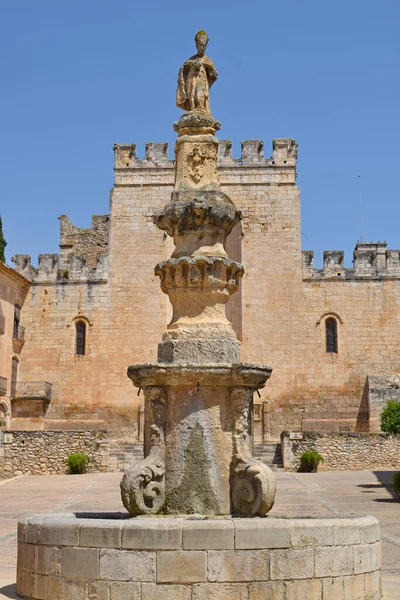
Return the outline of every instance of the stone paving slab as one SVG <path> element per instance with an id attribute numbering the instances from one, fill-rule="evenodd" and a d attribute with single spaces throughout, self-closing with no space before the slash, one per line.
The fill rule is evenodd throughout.
<path id="1" fill-rule="evenodd" d="M 370 514 L 380 519 L 383 542 L 383 576 L 385 600 L 400 600 L 400 505 L 391 494 L 390 481 L 394 471 L 353 471 L 349 472 L 323 472 L 315 474 L 277 473 L 278 490 L 275 505 L 271 512 L 275 516 L 329 517 L 333 516 Z M 0 599 L 18 598 L 15 594 L 16 540 L 16 523 L 19 518 L 34 513 L 65 513 L 78 512 L 82 514 L 97 512 L 106 518 L 126 515 L 119 494 L 120 473 L 97 473 L 72 476 L 65 475 L 41 477 L 20 477 L 0 483 Z"/>

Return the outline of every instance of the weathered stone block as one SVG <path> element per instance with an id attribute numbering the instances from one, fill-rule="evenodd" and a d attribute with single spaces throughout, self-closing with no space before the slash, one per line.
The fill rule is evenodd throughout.
<path id="1" fill-rule="evenodd" d="M 35 574 L 34 573 L 32 581 L 32 586 L 31 595 L 37 600 L 48 600 L 49 597 L 48 592 L 49 578 L 47 575 Z"/>
<path id="2" fill-rule="evenodd" d="M 269 551 L 254 550 L 252 551 L 248 550 L 242 551 L 235 550 L 233 551 L 212 551 L 208 552 L 208 581 L 225 582 L 266 581 L 270 579 L 269 574 Z"/>
<path id="3" fill-rule="evenodd" d="M 117 549 L 121 547 L 121 533 L 122 525 L 114 520 L 96 519 L 95 523 L 91 523 L 89 519 L 81 523 L 80 528 L 80 546 L 98 548 L 115 548 Z"/>
<path id="4" fill-rule="evenodd" d="M 207 581 L 207 553 L 198 551 L 186 551 L 164 552 L 157 552 L 157 581 L 163 583 L 191 583 Z"/>
<path id="5" fill-rule="evenodd" d="M 25 518 L 20 524 L 22 529 L 18 528 L 18 539 L 24 542 L 32 544 L 36 544 L 40 541 L 40 537 L 41 525 L 44 520 L 44 516 L 33 516 Z M 24 536 L 23 541 L 20 536 L 21 534 Z"/>
<path id="6" fill-rule="evenodd" d="M 353 547 L 354 561 L 354 573 L 357 574 L 370 572 L 372 571 L 372 567 L 371 544 L 363 544 L 361 545 Z"/>
<path id="7" fill-rule="evenodd" d="M 290 581 L 285 584 L 286 588 L 286 600 L 320 600 L 322 592 L 322 581 L 313 579 L 315 580 L 294 581 Z"/>
<path id="8" fill-rule="evenodd" d="M 18 551 L 17 558 L 18 568 L 23 570 L 33 572 L 35 564 L 35 546 L 32 544 L 24 544 L 18 543 Z"/>
<path id="9" fill-rule="evenodd" d="M 179 521 L 172 522 L 157 520 L 146 520 L 139 521 L 131 521 L 125 524 L 122 531 L 122 547 L 128 549 L 157 550 L 178 550 L 182 548 L 182 525 Z"/>
<path id="10" fill-rule="evenodd" d="M 351 545 L 360 543 L 360 530 L 357 524 L 351 519 L 339 519 L 341 521 L 334 525 L 333 529 L 334 545 Z"/>
<path id="11" fill-rule="evenodd" d="M 334 544 L 333 528 L 334 520 L 322 519 L 324 520 L 312 519 L 298 519 L 296 523 L 295 527 L 291 528 L 290 535 L 291 545 L 295 547 L 298 546 L 330 546 Z"/>
<path id="12" fill-rule="evenodd" d="M 365 600 L 365 596 L 364 575 L 357 575 L 350 577 L 344 577 L 344 595 L 345 599 L 358 600 Z"/>
<path id="13" fill-rule="evenodd" d="M 42 545 L 61 546 L 79 546 L 79 521 L 64 519 L 64 517 L 60 517 L 57 519 L 52 518 L 44 520 L 41 527 L 40 540 Z"/>
<path id="14" fill-rule="evenodd" d="M 235 549 L 256 549 L 279 548 L 290 548 L 290 529 L 289 524 L 281 520 L 274 522 L 274 520 L 256 519 L 243 519 L 234 521 L 235 529 Z"/>
<path id="15" fill-rule="evenodd" d="M 17 568 L 16 588 L 17 594 L 22 597 L 28 597 L 31 593 L 33 581 L 33 575 L 31 572 L 18 569 Z"/>
<path id="16" fill-rule="evenodd" d="M 372 571 L 376 571 L 382 568 L 382 542 L 378 542 L 370 545 L 371 553 L 371 569 Z"/>
<path id="17" fill-rule="evenodd" d="M 353 573 L 353 560 L 352 547 L 342 546 L 336 546 L 332 547 L 319 547 L 315 549 L 315 577 L 327 577 L 349 575 Z"/>
<path id="18" fill-rule="evenodd" d="M 48 598 L 52 600 L 84 600 L 84 587 L 81 583 L 60 577 L 51 577 L 50 575 L 48 585 Z"/>
<path id="19" fill-rule="evenodd" d="M 292 549 L 290 550 L 276 550 L 271 553 L 270 558 L 271 580 L 308 579 L 314 576 L 314 549 Z"/>
<path id="20" fill-rule="evenodd" d="M 183 530 L 183 549 L 188 550 L 209 550 L 230 549 L 234 549 L 234 526 L 232 521 L 189 521 L 184 523 Z"/>
<path id="21" fill-rule="evenodd" d="M 282 582 L 257 582 L 249 585 L 249 600 L 286 600 L 285 589 L 285 584 Z"/>
<path id="22" fill-rule="evenodd" d="M 344 588 L 343 577 L 338 577 L 334 578 L 324 578 L 322 581 L 323 584 L 322 595 L 323 600 L 346 600 L 344 596 Z"/>
<path id="23" fill-rule="evenodd" d="M 365 591 L 364 589 L 365 600 L 381 600 L 382 596 L 380 571 L 376 571 L 371 573 L 366 573 L 364 576 L 364 581 Z"/>
<path id="24" fill-rule="evenodd" d="M 380 541 L 381 538 L 379 521 L 375 517 L 369 516 L 365 516 L 358 519 L 358 522 L 360 526 L 360 543 L 371 543 L 375 542 Z"/>
<path id="25" fill-rule="evenodd" d="M 59 575 L 61 571 L 61 552 L 59 548 L 50 546 L 35 546 L 35 572 L 40 574 L 53 575 Z"/>
<path id="26" fill-rule="evenodd" d="M 144 583 L 142 586 L 142 600 L 191 600 L 191 587 L 183 585 L 175 585 Z"/>
<path id="27" fill-rule="evenodd" d="M 85 587 L 84 598 L 86 600 L 110 600 L 110 594 L 109 583 L 104 581 L 95 581 L 86 583 Z"/>
<path id="28" fill-rule="evenodd" d="M 99 549 L 73 548 L 62 548 L 61 553 L 61 573 L 63 577 L 91 579 L 99 579 Z"/>
<path id="29" fill-rule="evenodd" d="M 119 550 L 105 549 L 100 551 L 100 578 L 104 580 L 139 581 L 155 581 L 156 577 L 156 555 L 152 552 L 138 552 Z"/>
<path id="30" fill-rule="evenodd" d="M 246 584 L 235 583 L 229 584 L 206 583 L 202 584 L 193 585 L 192 600 L 248 600 L 248 592 Z"/>
<path id="31" fill-rule="evenodd" d="M 142 600 L 142 583 L 126 582 L 116 582 L 110 582 L 110 600 Z"/>

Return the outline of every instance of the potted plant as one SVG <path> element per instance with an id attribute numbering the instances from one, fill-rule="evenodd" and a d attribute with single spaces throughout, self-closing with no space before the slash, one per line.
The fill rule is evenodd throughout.
<path id="1" fill-rule="evenodd" d="M 89 462 L 89 457 L 85 454 L 84 454 L 78 452 L 70 454 L 66 460 L 66 464 L 68 468 L 68 472 L 71 474 L 82 474 L 86 472 L 86 468 Z"/>
<path id="2" fill-rule="evenodd" d="M 323 457 L 315 450 L 309 450 L 311 451 L 306 451 L 301 455 L 300 460 L 300 471 L 305 472 L 317 472 L 319 464 L 324 461 Z"/>

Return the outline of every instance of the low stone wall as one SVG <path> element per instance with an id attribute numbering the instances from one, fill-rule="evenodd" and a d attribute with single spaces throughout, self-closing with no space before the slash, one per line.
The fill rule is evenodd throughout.
<path id="1" fill-rule="evenodd" d="M 67 472 L 65 461 L 70 453 L 79 452 L 89 455 L 89 464 L 87 470 L 91 472 L 98 471 L 107 471 L 109 450 L 109 433 L 102 431 L 6 431 L 4 437 L 0 457 L 0 478 L 4 478 L 21 475 L 62 474 Z"/>
<path id="2" fill-rule="evenodd" d="M 316 450 L 323 456 L 324 462 L 319 465 L 319 470 L 355 470 L 389 468 L 400 469 L 400 436 L 390 436 L 386 434 L 362 433 L 328 433 L 302 432 L 303 440 L 289 440 L 289 432 L 283 432 L 281 438 L 283 460 L 285 469 L 295 470 L 299 468 L 301 454 L 306 451 Z"/>
<path id="3" fill-rule="evenodd" d="M 189 520 L 172 518 L 111 520 L 91 518 L 80 519 L 72 515 L 39 515 L 23 519 L 18 526 L 17 594 L 24 598 L 38 600 L 92 599 L 105 600 L 257 600 L 268 598 L 279 600 L 381 600 L 381 548 L 379 522 L 373 517 L 318 519 L 247 519 Z"/>

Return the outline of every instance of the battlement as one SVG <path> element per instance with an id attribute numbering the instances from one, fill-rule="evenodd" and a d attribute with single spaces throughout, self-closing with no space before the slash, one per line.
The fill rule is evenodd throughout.
<path id="1" fill-rule="evenodd" d="M 103 282 L 108 279 L 108 257 L 107 253 L 99 254 L 96 267 L 91 269 L 88 265 L 86 256 L 81 254 L 71 253 L 67 258 L 66 262 L 61 269 L 61 264 L 60 255 L 56 254 L 40 254 L 38 257 L 38 268 L 34 267 L 31 263 L 31 255 L 17 254 L 11 259 L 15 266 L 15 270 L 35 283 L 58 283 Z"/>
<path id="2" fill-rule="evenodd" d="M 316 269 L 314 266 L 314 251 L 302 251 L 303 278 L 306 280 L 337 280 L 342 279 L 346 280 L 365 279 L 400 279 L 400 250 L 387 250 L 387 242 L 379 242 L 363 243 L 358 242 L 353 253 L 353 268 L 344 268 L 344 251 L 324 251 L 323 258 L 323 269 Z"/>
<path id="3" fill-rule="evenodd" d="M 38 267 L 31 266 L 31 255 L 19 254 L 10 259 L 15 263 L 16 271 L 37 283 L 52 282 L 101 282 L 107 280 L 108 274 L 109 215 L 92 215 L 92 229 L 77 228 L 65 214 L 59 217 L 60 223 L 60 254 L 39 254 L 38 259 Z"/>
<path id="4" fill-rule="evenodd" d="M 249 140 L 241 142 L 241 158 L 233 158 L 232 153 L 232 140 L 221 140 L 219 144 L 218 161 L 219 166 L 224 167 L 250 166 L 255 167 L 295 167 L 297 163 L 297 144 L 292 138 L 275 138 L 273 142 L 273 154 L 271 158 L 264 157 L 264 142 L 259 140 Z M 169 148 L 168 143 L 151 143 L 146 143 L 144 159 L 138 158 L 136 144 L 125 145 L 114 143 L 114 169 L 173 168 L 176 161 L 169 159 Z"/>
<path id="5" fill-rule="evenodd" d="M 109 228 L 110 218 L 108 214 L 106 215 L 92 215 L 92 228 L 78 228 L 73 224 L 66 214 L 59 217 L 60 223 L 60 270 L 67 270 L 68 259 L 71 254 L 83 255 L 86 259 L 88 268 L 92 269 L 97 267 L 98 257 L 108 251 L 109 239 Z"/>

